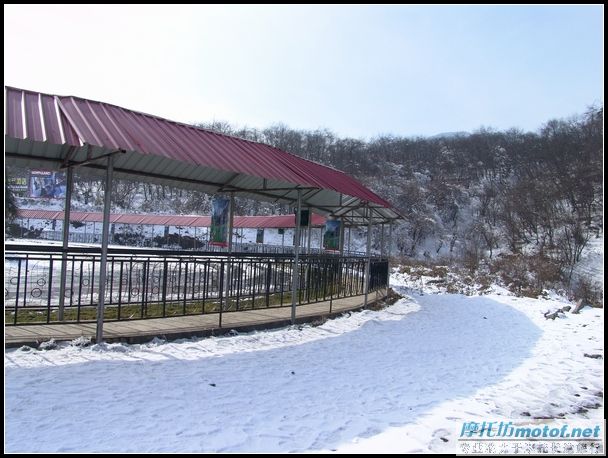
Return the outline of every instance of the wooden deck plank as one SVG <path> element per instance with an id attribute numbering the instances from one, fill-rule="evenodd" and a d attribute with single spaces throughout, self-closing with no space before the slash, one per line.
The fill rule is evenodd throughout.
<path id="1" fill-rule="evenodd" d="M 106 341 L 125 340 L 136 338 L 152 338 L 156 336 L 184 336 L 204 333 L 208 331 L 226 332 L 235 328 L 272 327 L 272 324 L 282 325 L 291 319 L 291 307 L 282 307 L 222 313 L 222 328 L 219 328 L 219 314 L 209 314 L 139 320 L 104 322 L 104 337 Z M 82 336 L 94 338 L 96 333 L 96 323 L 68 324 L 53 324 L 31 325 L 5 326 L 5 346 L 21 346 L 53 339 L 57 341 L 70 341 Z M 301 305 L 296 308 L 296 319 L 309 319 L 329 315 L 330 301 Z M 347 298 L 333 299 L 331 306 L 332 315 L 363 307 L 364 295 Z M 377 294 L 370 294 L 369 303 L 375 302 Z"/>

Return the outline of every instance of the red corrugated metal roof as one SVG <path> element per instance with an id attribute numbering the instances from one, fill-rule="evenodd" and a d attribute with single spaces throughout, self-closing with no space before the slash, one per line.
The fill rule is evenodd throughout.
<path id="1" fill-rule="evenodd" d="M 304 159 L 271 146 L 228 136 L 109 104 L 71 96 L 57 96 L 9 87 L 5 87 L 6 111 L 5 136 L 5 158 L 42 167 L 41 160 L 61 164 L 67 160 L 79 162 L 121 149 L 127 153 L 115 156 L 114 165 L 117 174 L 133 174 L 146 176 L 153 180 L 165 180 L 184 185 L 189 184 L 207 192 L 225 192 L 233 190 L 244 196 L 260 196 L 268 200 L 293 202 L 297 196 L 295 188 L 304 188 L 303 204 L 325 214 L 345 214 L 350 211 L 352 218 L 366 219 L 363 207 L 368 203 L 375 208 L 374 215 L 380 222 L 400 218 L 389 203 L 343 172 Z M 342 196 L 351 196 L 350 205 L 344 210 Z M 89 165 L 94 168 L 104 167 L 103 163 Z"/>
<path id="2" fill-rule="evenodd" d="M 184 162 L 263 178 L 278 179 L 295 184 L 330 189 L 388 207 L 391 205 L 344 173 L 301 158 L 268 145 L 231 137 L 112 105 L 71 96 L 54 96 L 7 87 L 7 135 L 18 138 L 81 146 L 80 142 L 107 148 L 138 151 L 148 155 L 162 156 Z M 65 139 L 60 138 L 58 127 L 60 123 L 68 134 Z M 58 116 L 57 107 L 64 116 Z"/>
<path id="3" fill-rule="evenodd" d="M 119 224 L 175 226 L 196 227 L 209 227 L 211 222 L 210 216 L 157 215 L 129 214 L 110 214 L 110 222 Z M 274 215 L 272 216 L 234 216 L 234 228 L 295 228 L 295 215 Z M 29 209 L 18 209 L 18 217 L 23 218 L 49 220 L 64 220 L 64 211 Z M 85 212 L 71 211 L 70 216 L 70 221 L 87 222 L 103 222 L 103 212 Z M 313 213 L 311 224 L 315 227 L 322 227 L 325 223 L 325 218 Z"/>

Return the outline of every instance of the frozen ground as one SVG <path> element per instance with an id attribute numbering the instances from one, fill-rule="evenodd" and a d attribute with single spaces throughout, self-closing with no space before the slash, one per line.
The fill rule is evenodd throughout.
<path id="1" fill-rule="evenodd" d="M 498 289 L 485 296 L 416 293 L 381 311 L 362 311 L 331 320 L 318 327 L 304 326 L 225 337 L 185 340 L 168 343 L 157 340 L 143 345 L 60 346 L 54 350 L 18 349 L 5 351 L 5 452 L 285 452 L 308 451 L 367 452 L 454 452 L 462 421 L 562 416 L 569 419 L 603 419 L 603 359 L 583 356 L 603 354 L 603 309 L 584 308 L 580 315 L 569 314 L 553 321 L 545 319 L 541 313 L 565 305 L 559 297 L 546 300 L 515 298 Z M 393 277 L 396 284 L 404 279 Z"/>

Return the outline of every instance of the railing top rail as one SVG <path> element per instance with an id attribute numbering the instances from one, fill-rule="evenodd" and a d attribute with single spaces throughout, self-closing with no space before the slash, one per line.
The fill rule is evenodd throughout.
<path id="1" fill-rule="evenodd" d="M 152 256 L 156 257 L 205 258 L 277 258 L 290 259 L 294 258 L 294 253 L 250 252 L 236 252 L 230 253 L 223 251 L 204 251 L 182 250 L 150 249 L 134 248 L 108 248 L 108 255 L 128 255 L 134 257 L 147 257 Z M 21 253 L 33 253 L 64 254 L 63 248 L 59 246 L 43 245 L 33 245 L 5 244 L 5 256 Z M 365 259 L 365 256 L 353 254 L 345 254 L 341 256 L 337 253 L 322 253 L 300 254 L 301 258 L 316 259 L 314 258 L 331 259 L 345 258 L 348 259 Z M 101 253 L 101 247 L 69 247 L 64 251 L 69 254 L 91 254 L 93 255 Z M 377 256 L 372 256 L 372 259 L 383 259 Z"/>

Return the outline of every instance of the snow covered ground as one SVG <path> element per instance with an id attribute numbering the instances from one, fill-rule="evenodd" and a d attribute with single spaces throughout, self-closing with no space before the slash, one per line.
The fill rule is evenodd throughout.
<path id="1" fill-rule="evenodd" d="M 308 451 L 367 452 L 454 452 L 463 421 L 562 416 L 567 419 L 603 419 L 603 359 L 584 355 L 603 355 L 603 309 L 584 308 L 580 315 L 569 314 L 552 321 L 544 319 L 543 312 L 566 305 L 559 297 L 542 300 L 512 297 L 499 288 L 484 296 L 416 293 L 400 288 L 411 295 L 384 310 L 350 313 L 316 327 L 308 325 L 225 337 L 181 340 L 169 343 L 157 339 L 142 345 L 107 344 L 83 347 L 79 341 L 50 350 L 24 349 L 5 350 L 5 452 L 285 452 Z M 393 285 L 403 283 L 403 277 L 393 276 Z"/>

